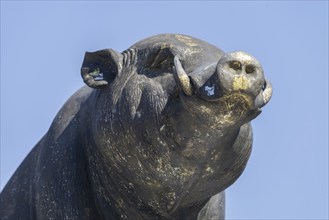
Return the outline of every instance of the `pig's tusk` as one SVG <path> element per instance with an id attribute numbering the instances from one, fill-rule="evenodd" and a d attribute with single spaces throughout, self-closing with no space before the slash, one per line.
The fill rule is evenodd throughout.
<path id="1" fill-rule="evenodd" d="M 190 96 L 193 94 L 192 90 L 192 86 L 190 80 L 188 76 L 184 70 L 178 57 L 179 56 L 175 56 L 174 61 L 174 67 L 175 65 L 174 72 L 174 77 L 176 81 L 179 85 L 183 91 L 186 95 Z"/>

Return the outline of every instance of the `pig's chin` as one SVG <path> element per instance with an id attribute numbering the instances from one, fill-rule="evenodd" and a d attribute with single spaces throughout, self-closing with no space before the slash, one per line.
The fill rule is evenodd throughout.
<path id="1" fill-rule="evenodd" d="M 226 95 L 225 94 L 219 99 L 222 100 L 227 104 L 231 106 L 238 106 L 244 109 L 245 110 L 253 110 L 258 108 L 255 105 L 255 98 L 253 95 L 243 92 L 234 92 Z"/>
<path id="2" fill-rule="evenodd" d="M 262 111 L 255 103 L 255 99 L 254 95 L 242 92 L 235 92 L 227 95 L 223 95 L 217 102 L 218 102 L 218 106 L 221 111 L 227 112 L 228 115 L 232 115 L 233 118 L 235 118 L 235 121 L 240 121 L 241 123 L 245 123 L 252 120 L 258 116 Z"/>

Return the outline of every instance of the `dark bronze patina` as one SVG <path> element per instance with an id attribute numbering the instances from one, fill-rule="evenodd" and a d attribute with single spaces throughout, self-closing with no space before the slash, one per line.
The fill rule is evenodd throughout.
<path id="1" fill-rule="evenodd" d="M 262 108 L 269 100 L 272 94 L 271 83 L 265 79 L 262 67 L 254 57 L 242 51 L 226 53 L 216 47 L 205 42 L 185 35 L 164 34 L 151 37 L 138 42 L 122 53 L 108 49 L 85 54 L 81 70 L 82 78 L 87 85 L 76 92 L 64 105 L 55 118 L 49 130 L 22 163 L 1 193 L 1 219 L 74 219 L 78 220 L 87 219 L 153 219 L 224 219 L 224 190 L 234 182 L 242 173 L 250 155 L 252 143 L 252 129 L 249 122 L 260 114 Z"/>

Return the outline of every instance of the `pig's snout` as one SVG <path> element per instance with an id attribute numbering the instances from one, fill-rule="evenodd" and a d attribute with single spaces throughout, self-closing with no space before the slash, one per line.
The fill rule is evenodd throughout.
<path id="1" fill-rule="evenodd" d="M 246 53 L 241 51 L 225 54 L 219 61 L 217 65 L 217 78 L 220 89 L 224 95 L 232 93 L 243 93 L 251 97 L 255 101 L 254 103 L 256 108 L 259 108 L 263 106 L 268 102 L 271 97 L 272 93 L 272 89 L 271 85 L 269 81 L 265 80 L 263 68 L 262 67 L 256 58 Z"/>
<path id="2" fill-rule="evenodd" d="M 217 75 L 220 86 L 223 92 L 224 93 L 241 92 L 246 93 L 255 97 L 260 93 L 265 82 L 263 70 L 259 62 L 255 58 L 248 54 L 244 52 L 238 51 L 239 52 L 234 52 L 224 55 L 220 60 L 217 66 Z"/>

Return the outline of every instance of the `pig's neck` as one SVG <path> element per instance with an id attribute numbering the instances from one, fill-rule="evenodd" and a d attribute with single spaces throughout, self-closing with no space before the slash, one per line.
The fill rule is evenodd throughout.
<path id="1" fill-rule="evenodd" d="M 155 149 L 162 153 L 142 160 L 143 156 L 137 150 L 132 157 L 131 163 L 136 162 L 134 167 L 138 168 L 139 165 L 145 169 L 151 169 L 152 167 L 157 171 L 151 170 L 145 170 L 145 172 L 131 172 L 125 175 L 116 172 L 113 163 L 111 163 L 112 159 L 90 147 L 90 179 L 94 188 L 95 199 L 101 212 L 106 216 L 110 216 L 114 213 L 124 219 L 154 219 L 160 216 L 156 215 L 169 216 L 175 215 L 182 207 L 186 207 L 194 203 L 203 204 L 214 192 L 207 192 L 206 195 L 202 194 L 203 198 L 192 192 L 200 186 L 206 186 L 208 179 L 200 179 L 202 172 L 207 171 L 207 163 L 214 152 L 226 151 L 223 148 L 231 146 L 233 141 L 239 132 L 239 126 L 233 123 L 229 112 L 225 111 L 218 111 L 218 115 L 214 118 L 211 111 L 207 112 L 206 106 L 195 106 L 191 103 L 183 103 L 177 102 L 170 106 L 165 115 L 167 117 L 158 121 L 153 120 L 157 125 L 148 122 L 141 130 L 135 129 L 137 141 L 144 144 L 151 143 L 150 149 Z M 145 141 L 142 134 L 145 130 L 156 135 L 152 139 Z M 141 176 L 145 173 L 145 178 L 135 182 L 133 177 L 137 176 Z M 115 149 L 120 153 L 124 154 L 124 145 Z M 143 209 L 147 208 L 148 212 L 138 211 Z M 217 192 L 221 191 L 221 188 L 213 189 Z M 142 207 L 136 207 L 136 204 L 142 204 Z M 154 213 L 148 217 L 145 213 Z M 197 114 L 201 107 L 202 114 Z M 132 150 L 137 149 L 137 143 Z M 115 141 L 112 137 L 111 142 Z M 153 159 L 152 163 L 148 162 Z M 171 181 L 176 179 L 177 176 L 177 181 Z M 231 120 L 229 124 L 227 120 Z M 125 164 L 121 164 L 126 168 Z M 154 177 L 151 175 L 159 175 Z M 114 211 L 112 207 L 116 207 Z"/>
<path id="2" fill-rule="evenodd" d="M 197 192 L 204 188 L 208 185 L 208 180 L 222 178 L 219 174 L 222 172 L 219 168 L 223 157 L 230 157 L 230 152 L 229 148 L 234 144 L 234 141 L 238 134 L 240 127 L 239 123 L 234 123 L 233 119 L 228 111 L 219 112 L 215 118 L 210 111 L 208 113 L 204 106 L 201 106 L 202 110 L 200 115 L 200 107 L 192 106 L 187 106 L 185 102 L 174 106 L 168 120 L 166 120 L 165 126 L 163 130 L 167 130 L 167 137 L 172 138 L 176 146 L 174 153 L 179 158 L 180 164 L 173 164 L 178 167 L 184 163 L 189 165 L 189 169 L 193 174 L 189 176 L 184 187 L 185 190 L 181 190 L 180 199 L 175 201 L 174 205 L 171 209 L 172 214 L 179 212 L 180 208 L 188 206 L 192 204 L 198 204 L 224 189 L 231 183 L 231 179 L 220 181 L 215 188 L 209 190 L 201 195 L 192 192 Z M 212 159 L 218 157 L 218 161 L 213 161 L 213 163 L 209 163 Z M 218 169 L 214 167 L 211 167 L 211 164 L 218 164 Z M 234 158 L 232 158 L 232 165 L 234 162 Z M 211 175 L 219 175 L 214 177 Z M 226 163 L 231 165 L 231 162 Z M 208 176 L 204 178 L 200 177 Z"/>
<path id="3" fill-rule="evenodd" d="M 207 104 L 209 103 L 193 103 L 194 99 L 189 102 L 179 102 L 179 103 L 171 115 L 168 126 L 172 129 L 173 140 L 182 148 L 189 149 L 199 156 L 207 153 L 207 151 L 213 148 L 217 148 L 219 144 L 221 145 L 232 140 L 237 134 L 241 125 L 245 123 L 242 117 L 240 118 L 235 115 L 223 105 L 216 106 L 216 113 Z"/>

